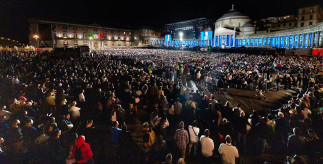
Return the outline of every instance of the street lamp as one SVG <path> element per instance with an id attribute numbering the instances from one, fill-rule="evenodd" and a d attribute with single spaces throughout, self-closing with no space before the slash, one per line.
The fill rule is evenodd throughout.
<path id="1" fill-rule="evenodd" d="M 36 38 L 36 42 L 39 38 L 39 35 L 35 34 L 33 37 L 35 40 Z"/>
<path id="2" fill-rule="evenodd" d="M 39 48 L 39 44 L 38 39 L 39 39 L 39 35 L 36 34 L 32 37 L 36 40 L 36 44 L 37 48 Z"/>

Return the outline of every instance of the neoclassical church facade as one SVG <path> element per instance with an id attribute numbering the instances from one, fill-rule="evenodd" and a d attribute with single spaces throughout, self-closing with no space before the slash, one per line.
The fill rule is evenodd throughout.
<path id="1" fill-rule="evenodd" d="M 323 22 L 313 25 L 305 27 L 291 29 L 273 32 L 267 32 L 257 33 L 254 26 L 251 23 L 250 17 L 244 15 L 235 9 L 232 4 L 232 9 L 226 13 L 215 22 L 214 40 L 212 46 L 225 48 L 226 47 L 265 47 L 288 48 L 303 48 L 322 47 Z"/>
<path id="2" fill-rule="evenodd" d="M 187 40 L 181 41 L 177 40 L 167 41 L 159 41 L 159 45 L 176 46 L 199 46 L 204 47 L 208 46 L 225 48 L 236 47 L 264 47 L 287 48 L 304 48 L 323 47 L 323 22 L 309 26 L 290 29 L 272 32 L 256 31 L 255 27 L 252 23 L 252 21 L 249 16 L 244 15 L 240 12 L 235 9 L 233 4 L 231 9 L 219 18 L 218 18 L 214 24 L 215 27 L 212 39 L 206 40 Z"/>

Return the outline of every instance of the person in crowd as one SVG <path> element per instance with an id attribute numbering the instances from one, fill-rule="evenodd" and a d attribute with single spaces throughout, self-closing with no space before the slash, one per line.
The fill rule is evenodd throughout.
<path id="1" fill-rule="evenodd" d="M 157 161 L 162 162 L 164 158 L 167 153 L 166 154 L 167 150 L 167 144 L 165 140 L 164 140 L 162 135 L 158 135 L 160 136 L 157 136 L 156 143 L 153 148 L 152 151 L 152 161 Z"/>
<path id="2" fill-rule="evenodd" d="M 188 155 L 192 155 L 191 154 L 193 148 L 193 156 L 195 157 L 197 155 L 197 151 L 199 138 L 198 139 L 199 135 L 200 129 L 199 130 L 198 124 L 196 120 L 194 120 L 192 124 L 193 125 L 189 125 L 188 128 L 190 139 L 190 141 L 188 151 Z"/>
<path id="3" fill-rule="evenodd" d="M 15 119 L 11 121 L 10 126 L 6 132 L 6 143 L 9 149 L 9 152 L 17 153 L 23 149 L 23 137 L 21 128 L 19 127 L 20 121 L 17 119 Z"/>
<path id="4" fill-rule="evenodd" d="M 162 164 L 173 164 L 172 159 L 173 161 L 173 157 L 171 153 L 170 153 L 166 155 L 166 159 L 165 160 Z"/>
<path id="5" fill-rule="evenodd" d="M 176 141 L 177 148 L 180 154 L 180 158 L 181 157 L 185 159 L 185 157 L 186 147 L 189 142 L 189 138 L 188 133 L 184 128 L 184 123 L 182 120 L 179 124 L 179 129 L 176 130 L 174 137 L 175 143 Z"/>
<path id="6" fill-rule="evenodd" d="M 177 163 L 178 164 L 185 164 L 185 162 L 184 158 L 180 158 Z"/>
<path id="7" fill-rule="evenodd" d="M 308 129 L 307 132 L 310 138 L 308 139 L 307 140 L 308 144 L 306 146 L 307 151 L 309 155 L 315 157 L 313 158 L 317 157 L 318 154 L 323 151 L 323 143 L 322 139 L 318 137 L 317 133 L 312 129 Z"/>
<path id="8" fill-rule="evenodd" d="M 297 127 L 295 128 L 293 128 L 293 134 L 288 137 L 287 147 L 289 155 L 290 154 L 299 154 L 303 153 L 303 152 L 306 142 L 305 138 L 302 135 L 301 137 L 301 132 L 299 128 Z"/>
<path id="9" fill-rule="evenodd" d="M 85 142 L 85 137 L 83 136 L 79 136 L 76 141 L 75 144 L 74 149 L 73 147 L 71 158 L 75 158 L 76 162 L 79 164 L 93 164 L 94 162 L 93 158 L 93 154 L 89 144 Z"/>
<path id="10" fill-rule="evenodd" d="M 44 54 L 37 52 L 0 51 L 0 129 L 0 136 L 7 141 L 1 145 L 6 147 L 4 158 L 8 159 L 8 163 L 18 163 L 23 160 L 27 163 L 49 163 L 50 159 L 59 163 L 64 160 L 54 157 L 55 152 L 48 152 L 49 149 L 61 152 L 62 148 L 70 149 L 77 139 L 75 132 L 86 136 L 87 140 L 91 145 L 97 163 L 104 163 L 105 152 L 109 152 L 114 146 L 102 146 L 111 140 L 102 139 L 112 137 L 112 133 L 97 133 L 93 126 L 92 119 L 100 129 L 106 129 L 114 121 L 119 121 L 122 131 L 119 142 L 121 151 L 117 162 L 124 163 L 159 163 L 165 159 L 159 158 L 169 152 L 175 152 L 175 148 L 180 149 L 181 155 L 185 153 L 188 142 L 193 143 L 188 152 L 194 154 L 193 133 L 198 128 L 193 125 L 186 130 L 181 128 L 175 132 L 176 126 L 183 119 L 185 124 L 197 119 L 200 129 L 209 129 L 210 135 L 214 142 L 215 146 L 225 142 L 224 136 L 228 135 L 232 136 L 240 153 L 253 154 L 255 150 L 260 153 L 273 154 L 282 154 L 289 153 L 286 149 L 290 146 L 295 146 L 295 141 L 301 136 L 305 137 L 305 145 L 299 153 L 308 155 L 309 161 L 315 161 L 320 153 L 319 146 L 312 148 L 315 142 L 318 146 L 323 134 L 322 125 L 323 115 L 321 110 L 323 99 L 323 76 L 319 73 L 322 62 L 316 57 L 231 53 L 188 51 L 180 51 L 156 49 L 120 49 L 112 50 L 93 51 L 90 56 L 81 58 L 77 60 L 70 58 L 59 58 L 48 51 Z M 242 90 L 252 93 L 254 88 L 265 90 L 268 96 L 276 93 L 280 86 L 297 91 L 289 101 L 279 106 L 279 110 L 259 110 L 248 117 L 246 113 L 250 113 L 250 107 L 245 106 L 244 111 L 238 103 L 236 107 L 230 103 L 235 104 L 240 101 L 237 95 L 231 97 L 232 92 Z M 293 134 L 288 142 L 290 131 L 298 126 L 302 135 Z M 34 138 L 30 137 L 32 129 L 33 125 L 37 130 Z M 70 155 L 66 155 L 66 161 L 73 162 L 71 148 Z M 222 97 L 228 101 L 223 107 L 220 101 Z M 294 87 L 296 73 L 299 89 Z M 177 136 L 175 143 L 169 139 L 173 137 L 176 132 Z M 224 93 L 217 92 L 228 88 L 234 88 Z M 265 102 L 271 106 L 275 103 L 269 99 Z M 147 122 L 142 129 L 138 125 Z M 21 121 L 21 125 L 16 125 L 17 120 Z M 160 156 L 155 158 L 154 151 Z M 189 163 L 193 159 L 184 159 Z M 271 131 L 268 136 L 268 125 Z M 304 133 L 312 128 L 309 134 Z M 264 142 L 267 147 L 263 150 Z M 141 150 L 138 145 L 143 145 Z M 266 122 L 263 118 L 269 118 Z M 190 103 L 195 105 L 189 107 Z"/>
<path id="11" fill-rule="evenodd" d="M 61 141 L 60 136 L 61 138 L 61 130 L 56 129 L 50 138 L 49 137 L 48 143 L 49 161 L 49 163 L 56 164 L 65 164 L 65 160 L 67 155 L 67 153 L 63 144 Z"/>
<path id="12" fill-rule="evenodd" d="M 1 107 L 0 112 L 0 120 L 1 122 L 8 121 L 10 119 L 10 115 L 13 114 L 9 111 L 8 111 L 6 106 L 5 105 Z"/>
<path id="13" fill-rule="evenodd" d="M 117 146 L 119 145 L 120 135 L 122 133 L 122 129 L 119 128 L 119 122 L 117 121 L 116 120 L 113 124 L 112 131 L 111 129 L 112 139 L 112 144 L 116 146 Z"/>
<path id="14" fill-rule="evenodd" d="M 211 157 L 213 157 L 214 143 L 212 139 L 210 137 L 210 132 L 207 128 L 204 133 L 204 135 L 202 135 L 200 139 L 201 147 L 201 151 L 203 158 L 204 156 L 203 163 L 212 163 L 213 158 Z"/>
<path id="15" fill-rule="evenodd" d="M 167 113 L 164 113 L 160 121 L 160 125 L 159 123 L 161 135 L 165 138 L 166 138 L 167 134 L 167 129 L 170 125 L 168 120 L 167 117 Z"/>
<path id="16" fill-rule="evenodd" d="M 176 113 L 174 114 L 178 116 L 182 114 L 183 107 L 182 102 L 181 104 L 179 97 L 174 105 L 175 112 Z"/>
<path id="17" fill-rule="evenodd" d="M 235 164 L 236 158 L 239 158 L 239 153 L 237 148 L 231 144 L 232 142 L 232 140 L 230 136 L 228 134 L 225 138 L 226 143 L 221 143 L 218 149 L 219 154 L 221 155 L 222 161 L 223 164 Z"/>
<path id="18" fill-rule="evenodd" d="M 275 131 L 278 138 L 279 136 L 279 138 L 282 142 L 287 143 L 288 135 L 288 134 L 290 130 L 290 124 L 286 118 L 285 117 L 284 113 L 282 112 L 278 112 L 278 118 L 275 119 L 276 124 L 275 127 Z"/>
<path id="19" fill-rule="evenodd" d="M 25 144 L 27 149 L 32 147 L 34 142 L 37 135 L 37 130 L 33 125 L 33 120 L 31 119 L 29 119 L 25 121 L 25 124 L 22 128 L 22 132 L 24 140 L 24 146 Z"/>
<path id="20" fill-rule="evenodd" d="M 0 162 L 2 163 L 6 163 L 7 162 L 6 157 L 6 147 L 4 143 L 4 138 L 2 137 L 0 137 Z"/>
<path id="21" fill-rule="evenodd" d="M 248 133 L 247 129 L 247 125 L 251 125 L 248 121 L 248 117 L 246 117 L 246 115 L 244 111 L 242 111 L 241 110 L 240 115 L 237 119 L 237 124 L 236 129 L 238 133 L 237 136 L 237 140 L 236 140 L 238 145 L 242 150 L 246 144 L 246 141 L 247 131 Z"/>
<path id="22" fill-rule="evenodd" d="M 73 127 L 73 123 L 71 121 L 71 114 L 69 113 L 64 114 L 66 115 L 61 116 L 61 120 L 59 120 L 58 125 L 57 123 L 58 128 L 62 130 L 62 132 L 70 131 Z"/>

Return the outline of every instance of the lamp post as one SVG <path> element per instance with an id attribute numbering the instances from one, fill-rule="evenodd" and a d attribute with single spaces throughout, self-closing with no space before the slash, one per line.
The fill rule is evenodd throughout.
<path id="1" fill-rule="evenodd" d="M 38 38 L 39 40 L 39 35 L 36 34 L 32 37 L 36 40 L 36 45 L 38 49 L 39 47 L 39 43 Z"/>

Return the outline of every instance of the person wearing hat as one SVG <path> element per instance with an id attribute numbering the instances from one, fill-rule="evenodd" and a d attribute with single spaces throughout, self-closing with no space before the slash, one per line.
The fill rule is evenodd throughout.
<path id="1" fill-rule="evenodd" d="M 85 142 L 85 136 L 82 136 L 82 135 L 78 137 L 73 148 L 71 158 L 75 158 L 76 153 L 76 149 L 80 149 L 82 156 L 82 158 L 78 160 L 79 159 L 76 159 L 77 163 L 80 164 L 93 164 L 93 154 L 89 144 Z"/>

